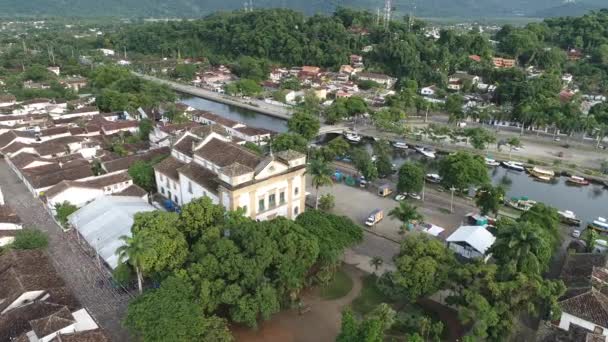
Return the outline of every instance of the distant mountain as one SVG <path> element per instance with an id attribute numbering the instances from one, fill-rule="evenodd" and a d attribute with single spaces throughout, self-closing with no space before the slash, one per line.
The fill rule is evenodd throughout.
<path id="1" fill-rule="evenodd" d="M 145 17 L 199 17 L 218 11 L 228 11 L 243 8 L 244 0 L 84 0 L 0 0 L 0 17 L 29 16 L 86 16 Z M 414 12 L 415 15 L 425 17 L 462 17 L 467 18 L 490 17 L 545 16 L 558 14 L 573 15 L 569 11 L 576 10 L 576 15 L 587 9 L 599 8 L 603 2 L 604 7 L 608 7 L 606 0 L 580 0 L 584 3 L 563 4 L 563 0 L 426 0 L 393 0 L 394 10 L 398 13 Z M 383 7 L 384 0 L 253 0 L 254 8 L 275 7 L 287 7 L 309 14 L 321 12 L 327 13 L 332 11 L 338 6 L 375 10 Z"/>
<path id="2" fill-rule="evenodd" d="M 531 14 L 530 17 L 553 17 L 576 16 L 580 16 L 585 14 L 592 10 L 598 10 L 602 8 L 608 8 L 608 3 L 600 4 L 598 0 L 595 4 L 593 1 L 583 1 L 581 2 L 567 3 L 557 6 L 540 10 Z"/>

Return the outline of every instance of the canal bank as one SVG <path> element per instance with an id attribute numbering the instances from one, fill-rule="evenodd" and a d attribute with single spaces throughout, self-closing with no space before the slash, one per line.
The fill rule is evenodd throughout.
<path id="1" fill-rule="evenodd" d="M 287 107 L 283 107 L 267 103 L 263 101 L 255 99 L 246 100 L 242 98 L 229 96 L 227 95 L 218 93 L 198 87 L 186 85 L 139 73 L 131 72 L 135 75 L 149 81 L 160 83 L 166 85 L 175 91 L 180 93 L 205 99 L 217 102 L 270 116 L 286 120 L 290 118 L 292 114 L 291 108 Z"/>

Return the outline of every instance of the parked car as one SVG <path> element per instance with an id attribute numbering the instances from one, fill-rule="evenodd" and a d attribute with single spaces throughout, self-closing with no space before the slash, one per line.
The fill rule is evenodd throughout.
<path id="1" fill-rule="evenodd" d="M 371 213 L 370 214 L 365 222 L 365 226 L 371 227 L 380 222 L 384 217 L 384 215 L 383 210 L 380 209 L 376 209 Z"/>
<path id="2" fill-rule="evenodd" d="M 415 193 L 410 193 L 408 194 L 410 198 L 418 200 L 422 200 L 422 198 L 419 194 Z"/>
<path id="3" fill-rule="evenodd" d="M 408 195 L 407 193 L 401 193 L 403 194 L 398 194 L 395 198 L 396 201 L 402 201 L 406 199 Z"/>
<path id="4" fill-rule="evenodd" d="M 573 236 L 571 237 L 578 238 L 581 236 L 581 231 L 579 230 L 573 230 L 571 235 Z"/>

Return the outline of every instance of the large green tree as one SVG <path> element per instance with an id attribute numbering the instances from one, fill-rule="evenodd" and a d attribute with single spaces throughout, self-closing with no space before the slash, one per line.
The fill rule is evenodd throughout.
<path id="1" fill-rule="evenodd" d="M 504 200 L 505 192 L 504 188 L 501 186 L 484 185 L 478 190 L 477 195 L 475 199 L 475 203 L 480 210 L 482 215 L 487 215 L 491 213 L 495 215 L 498 214 L 500 207 Z"/>
<path id="2" fill-rule="evenodd" d="M 318 119 L 312 115 L 304 112 L 297 112 L 287 121 L 288 128 L 290 132 L 299 134 L 306 139 L 310 140 L 314 138 L 318 135 L 320 127 L 320 123 Z"/>
<path id="3" fill-rule="evenodd" d="M 176 342 L 207 341 L 228 342 L 234 340 L 228 328 L 226 320 L 212 315 L 206 315 L 198 297 L 195 292 L 195 288 L 191 282 L 182 276 L 170 276 L 162 282 L 160 288 L 145 293 L 132 301 L 129 305 L 124 322 L 125 326 L 135 335 L 140 337 L 145 341 L 172 341 Z"/>
<path id="4" fill-rule="evenodd" d="M 457 152 L 442 159 L 439 163 L 439 174 L 442 178 L 442 183 L 449 187 L 454 187 L 457 189 L 465 189 L 470 186 L 487 184 L 490 181 L 486 165 L 483 157 L 464 152 Z"/>
<path id="5" fill-rule="evenodd" d="M 456 265 L 452 251 L 446 248 L 444 244 L 428 235 L 420 233 L 409 235 L 402 241 L 399 252 L 395 259 L 396 270 L 383 276 L 382 281 L 385 285 L 385 288 L 389 294 L 407 299 L 413 303 L 420 298 L 433 293 L 445 286 L 448 282 L 452 268 Z"/>
<path id="6" fill-rule="evenodd" d="M 398 174 L 398 180 L 397 187 L 398 191 L 403 192 L 414 193 L 418 193 L 422 190 L 424 183 L 424 171 L 423 167 L 419 164 L 414 162 L 406 162 L 400 167 Z"/>

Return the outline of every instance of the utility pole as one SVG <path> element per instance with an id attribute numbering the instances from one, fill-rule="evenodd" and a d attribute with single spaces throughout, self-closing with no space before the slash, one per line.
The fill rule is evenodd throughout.
<path id="1" fill-rule="evenodd" d="M 377 11 L 376 22 L 376 26 L 379 26 L 380 22 L 380 9 L 378 6 Z"/>
<path id="2" fill-rule="evenodd" d="M 127 60 L 127 55 L 126 46 L 123 47 L 124 55 L 124 59 Z"/>
<path id="3" fill-rule="evenodd" d="M 384 13 L 384 28 L 387 29 L 389 28 L 389 24 L 391 19 L 392 6 L 391 5 L 391 0 L 385 0 Z"/>

